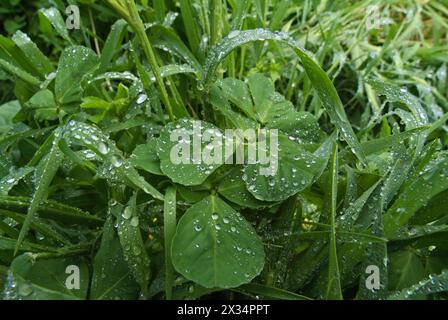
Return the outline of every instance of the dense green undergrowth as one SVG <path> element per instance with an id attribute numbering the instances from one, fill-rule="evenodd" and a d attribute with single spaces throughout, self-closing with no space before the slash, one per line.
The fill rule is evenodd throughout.
<path id="1" fill-rule="evenodd" d="M 448 138 L 446 122 L 448 118 L 448 2 L 425 0 L 408 1 L 182 0 L 32 1 L 6 0 L 0 6 L 0 280 L 4 299 L 304 299 L 445 299 L 448 288 Z M 260 175 L 263 163 L 183 163 L 173 163 L 171 134 L 176 130 L 190 134 L 202 153 L 211 148 L 202 138 L 211 130 L 221 137 L 229 129 L 278 131 L 277 170 L 274 175 Z M 79 6 L 80 29 L 70 30 L 66 27 L 67 5 Z M 254 142 L 246 138 L 244 150 L 248 153 Z M 264 151 L 273 156 L 272 145 Z"/>

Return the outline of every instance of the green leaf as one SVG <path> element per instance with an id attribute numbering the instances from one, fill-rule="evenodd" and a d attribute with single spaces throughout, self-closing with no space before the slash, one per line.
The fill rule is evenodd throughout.
<path id="1" fill-rule="evenodd" d="M 84 77 L 96 69 L 99 63 L 99 59 L 95 53 L 90 49 L 80 46 L 73 46 L 64 50 L 60 58 L 55 83 L 55 95 L 58 102 L 62 104 L 67 104 L 81 101 L 80 100 L 82 95 L 81 82 Z"/>
<path id="2" fill-rule="evenodd" d="M 16 185 L 18 184 L 21 179 L 22 179 L 34 170 L 34 168 L 32 167 L 23 167 L 16 169 L 12 170 L 9 174 L 4 177 L 0 179 L 0 195 L 7 195 L 10 190 Z"/>
<path id="3" fill-rule="evenodd" d="M 137 146 L 131 156 L 130 161 L 132 165 L 136 167 L 157 175 L 164 175 L 160 168 L 160 161 L 157 155 L 157 140 L 153 139 L 146 144 Z"/>
<path id="4" fill-rule="evenodd" d="M 390 262 L 389 273 L 389 285 L 391 290 L 401 290 L 411 286 L 417 283 L 424 278 L 425 274 L 424 267 L 420 259 L 416 254 L 411 251 L 397 251 L 399 252 L 394 252 L 389 255 Z"/>
<path id="5" fill-rule="evenodd" d="M 53 92 L 47 89 L 39 91 L 34 95 L 31 98 L 26 104 L 27 109 L 30 109 L 35 112 L 35 117 L 40 121 L 50 120 L 55 120 L 59 118 L 58 111 L 58 107 L 54 98 Z"/>
<path id="6" fill-rule="evenodd" d="M 37 213 L 42 202 L 46 200 L 48 193 L 48 189 L 53 179 L 56 174 L 63 159 L 63 157 L 58 147 L 58 140 L 60 139 L 61 131 L 59 128 L 55 136 L 51 149 L 47 155 L 43 158 L 36 168 L 35 173 L 35 190 L 29 206 L 26 218 L 20 231 L 15 251 L 17 252 L 22 242 L 27 235 L 31 224 Z"/>
<path id="7" fill-rule="evenodd" d="M 39 216 L 43 218 L 51 219 L 63 222 L 69 224 L 75 224 L 95 226 L 103 225 L 104 221 L 98 217 L 90 214 L 80 209 L 76 208 L 53 201 L 47 200 L 42 203 L 39 208 Z M 30 207 L 31 198 L 25 197 L 18 197 L 4 196 L 0 195 L 0 207 L 7 209 L 25 211 Z"/>
<path id="8" fill-rule="evenodd" d="M 109 215 L 107 220 L 103 228 L 103 233 L 100 247 L 94 259 L 93 266 L 93 271 L 92 282 L 90 292 L 90 299 L 99 300 L 128 299 L 136 299 L 138 296 L 139 286 L 135 281 L 127 264 L 124 259 L 120 242 L 115 232 L 112 215 Z"/>
<path id="9" fill-rule="evenodd" d="M 231 78 L 227 78 L 217 83 L 222 89 L 223 98 L 227 97 L 231 103 L 235 105 L 240 111 L 248 117 L 258 122 L 262 127 L 281 130 L 284 133 L 303 142 L 313 142 L 317 141 L 321 133 L 317 122 L 312 115 L 306 112 L 297 112 L 289 101 L 275 91 L 274 85 L 270 79 L 260 74 L 255 74 L 249 77 L 248 84 L 242 81 Z M 216 102 L 216 94 L 214 93 L 215 97 L 211 99 Z M 229 107 L 223 106 L 228 109 Z"/>
<path id="10" fill-rule="evenodd" d="M 344 107 L 333 84 L 326 73 L 322 69 L 311 57 L 309 53 L 299 45 L 285 33 L 275 33 L 263 29 L 235 31 L 224 39 L 212 49 L 207 58 L 204 71 L 203 82 L 207 86 L 213 79 L 218 66 L 228 54 L 238 47 L 248 43 L 256 41 L 273 40 L 282 42 L 292 47 L 294 51 L 299 57 L 313 86 L 316 90 L 332 122 L 340 131 L 342 135 L 359 159 L 365 163 L 365 157 L 362 151 L 358 140 L 355 135 L 345 112 Z"/>
<path id="11" fill-rule="evenodd" d="M 426 112 L 416 97 L 409 93 L 407 90 L 385 82 L 378 79 L 369 79 L 367 82 L 381 95 L 385 95 L 389 102 L 399 102 L 407 106 L 413 114 L 418 125 L 426 125 L 428 122 L 428 120 Z"/>
<path id="12" fill-rule="evenodd" d="M 206 131 L 220 132 L 215 126 L 207 122 L 187 119 L 181 119 L 176 122 L 172 122 L 163 128 L 157 141 L 157 153 L 160 160 L 160 167 L 163 173 L 169 177 L 173 182 L 188 186 L 200 185 L 223 163 L 221 155 L 217 164 L 213 163 L 207 164 L 204 160 L 203 155 L 207 152 L 206 148 L 209 143 L 214 143 L 206 140 L 203 136 Z"/>
<path id="13" fill-rule="evenodd" d="M 127 22 L 123 20 L 119 20 L 114 23 L 104 45 L 102 52 L 101 51 L 100 66 L 97 72 L 101 73 L 107 70 L 111 63 L 113 58 L 120 46 L 124 36 L 127 26 Z"/>
<path id="14" fill-rule="evenodd" d="M 36 45 L 29 37 L 28 35 L 20 31 L 18 31 L 13 35 L 12 39 L 14 42 L 20 49 L 28 60 L 32 65 L 40 74 L 43 78 L 53 72 L 54 68 L 50 61 L 40 50 Z"/>
<path id="15" fill-rule="evenodd" d="M 173 240 L 172 253 L 174 268 L 185 277 L 207 288 L 232 288 L 249 282 L 260 273 L 263 268 L 265 255 L 262 243 L 252 226 L 237 212 L 219 198 L 215 196 L 211 196 L 191 206 L 179 221 L 176 233 Z"/>
<path id="16" fill-rule="evenodd" d="M 110 141 L 106 135 L 97 127 L 77 121 L 71 120 L 68 125 L 65 135 L 68 140 L 72 144 L 81 146 L 89 149 L 96 153 L 104 162 L 97 171 L 97 175 L 114 183 L 122 183 L 142 190 L 156 199 L 163 200 L 163 195 L 143 178 L 131 165 L 128 160 L 123 157 L 122 153 L 117 147 L 114 142 Z"/>
<path id="17" fill-rule="evenodd" d="M 50 23 L 58 34 L 63 38 L 68 41 L 71 42 L 65 22 L 61 14 L 57 8 L 53 7 L 49 8 L 44 8 L 39 10 L 39 19 L 41 23 L 41 25 L 46 23 L 46 24 Z"/>
<path id="18" fill-rule="evenodd" d="M 159 47 L 166 50 L 167 49 L 171 51 L 177 55 L 184 60 L 199 73 L 203 70 L 201 65 L 193 54 L 174 31 L 164 26 L 160 25 L 156 25 L 152 27 L 154 34 L 158 34 L 159 38 L 154 39 L 153 43 L 155 47 Z"/>
<path id="19" fill-rule="evenodd" d="M 13 120 L 16 114 L 21 110 L 21 106 L 19 102 L 15 100 L 6 103 L 0 106 L 0 134 L 5 133 L 7 133 L 12 129 L 13 125 Z"/>
<path id="20" fill-rule="evenodd" d="M 401 300 L 418 299 L 424 295 L 435 293 L 446 292 L 448 291 L 448 271 L 444 270 L 441 274 L 436 275 L 432 274 L 427 279 L 423 280 L 416 284 L 399 292 L 392 295 L 387 298 L 390 300 Z"/>
<path id="21" fill-rule="evenodd" d="M 448 160 L 444 151 L 435 157 L 422 171 L 421 175 L 411 184 L 404 189 L 400 194 L 397 199 L 385 214 L 383 219 L 386 236 L 390 237 L 394 235 L 397 230 L 408 222 L 420 208 L 424 207 L 432 198 L 441 192 L 448 189 L 448 179 L 445 178 L 448 174 Z"/>
<path id="22" fill-rule="evenodd" d="M 307 151 L 299 144 L 287 137 L 281 134 L 278 137 L 278 144 L 272 143 L 275 148 L 279 148 L 277 158 L 271 148 L 272 132 L 266 145 L 258 143 L 257 150 L 263 154 L 269 154 L 270 158 L 270 165 L 258 163 L 245 165 L 244 170 L 246 186 L 250 193 L 256 198 L 263 201 L 282 201 L 311 185 L 322 172 L 328 161 L 328 157 L 323 157 L 318 154 L 314 154 Z M 264 174 L 261 170 L 274 169 L 278 166 L 273 175 Z"/>
<path id="23" fill-rule="evenodd" d="M 31 253 L 26 253 L 13 260 L 9 270 L 4 292 L 4 296 L 6 300 L 75 300 L 86 298 L 89 285 L 89 273 L 87 265 L 82 258 L 77 257 L 71 258 L 45 259 L 47 260 L 36 259 Z M 67 288 L 66 283 L 71 273 L 66 273 L 68 266 L 76 266 L 79 270 L 79 289 L 71 289 Z"/>
<path id="24" fill-rule="evenodd" d="M 246 185 L 243 179 L 242 167 L 238 166 L 230 171 L 220 182 L 218 188 L 218 193 L 228 200 L 239 205 L 244 208 L 249 208 L 256 209 L 266 207 L 273 204 L 269 203 L 263 202 L 257 199 L 247 190 Z"/>
<path id="25" fill-rule="evenodd" d="M 148 291 L 148 287 L 150 276 L 150 260 L 143 241 L 140 229 L 140 220 L 136 205 L 136 193 L 125 207 L 116 203 L 111 209 L 115 216 L 117 216 L 118 228 L 118 234 L 123 251 L 124 258 L 128 265 L 143 294 L 147 297 Z"/>
<path id="26" fill-rule="evenodd" d="M 341 287 L 338 255 L 337 253 L 336 230 L 336 224 L 335 224 L 337 205 L 338 172 L 338 145 L 334 141 L 333 145 L 330 163 L 329 182 L 330 188 L 330 197 L 331 201 L 330 206 L 330 224 L 329 255 L 328 280 L 326 295 L 326 298 L 332 300 L 339 300 L 343 299 Z"/>
<path id="27" fill-rule="evenodd" d="M 174 285 L 174 268 L 172 262 L 171 250 L 173 238 L 176 231 L 176 189 L 173 187 L 169 187 L 166 192 L 165 196 L 164 207 L 164 235 L 165 257 L 165 285 L 166 299 L 171 301 L 172 295 L 172 289 Z"/>
<path id="28" fill-rule="evenodd" d="M 40 85 L 41 81 L 37 78 L 21 68 L 17 66 L 12 64 L 4 59 L 0 58 L 0 68 L 2 68 L 7 72 L 13 75 L 18 77 L 20 79 L 33 86 L 37 86 Z"/>

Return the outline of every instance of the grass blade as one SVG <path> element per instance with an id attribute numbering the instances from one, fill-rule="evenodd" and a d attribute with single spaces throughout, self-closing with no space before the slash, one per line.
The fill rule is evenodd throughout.
<path id="1" fill-rule="evenodd" d="M 164 210 L 164 229 L 165 251 L 165 285 L 166 299 L 171 301 L 172 297 L 172 289 L 174 285 L 174 268 L 172 263 L 171 252 L 171 245 L 176 229 L 176 189 L 173 187 L 169 187 L 165 193 Z"/>
<path id="2" fill-rule="evenodd" d="M 33 221 L 42 202 L 46 200 L 48 189 L 63 159 L 63 157 L 58 147 L 58 135 L 60 135 L 60 129 L 59 134 L 55 134 L 55 137 L 51 149 L 48 154 L 44 157 L 36 168 L 35 173 L 35 190 L 29 206 L 28 211 L 17 241 L 14 254 L 16 254 L 28 232 L 32 222 Z"/>
<path id="3" fill-rule="evenodd" d="M 337 196 L 338 174 L 338 147 L 335 141 L 333 145 L 330 163 L 330 176 L 331 198 L 330 211 L 331 209 L 330 218 L 330 225 L 329 256 L 329 268 L 326 298 L 332 300 L 338 300 L 343 299 L 340 280 L 339 263 L 337 254 L 336 231 L 336 224 L 335 220 L 336 218 Z"/>

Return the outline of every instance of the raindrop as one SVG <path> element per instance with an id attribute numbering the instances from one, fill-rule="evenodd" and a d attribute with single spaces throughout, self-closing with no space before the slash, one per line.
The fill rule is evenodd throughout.
<path id="1" fill-rule="evenodd" d="M 130 219 L 132 215 L 132 209 L 130 207 L 126 207 L 123 212 L 122 215 L 123 218 L 126 219 Z"/>
<path id="2" fill-rule="evenodd" d="M 139 218 L 135 216 L 131 219 L 130 225 L 131 223 L 131 226 L 136 227 L 139 225 Z"/>

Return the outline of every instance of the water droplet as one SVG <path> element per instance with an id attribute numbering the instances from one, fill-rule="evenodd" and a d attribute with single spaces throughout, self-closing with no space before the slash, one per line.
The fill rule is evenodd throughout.
<path id="1" fill-rule="evenodd" d="M 132 209 L 130 207 L 126 207 L 123 212 L 122 215 L 123 218 L 126 219 L 130 219 L 132 215 Z"/>
<path id="2" fill-rule="evenodd" d="M 131 222 L 130 221 L 131 226 L 136 227 L 139 225 L 139 218 L 137 216 L 133 216 L 135 217 L 132 217 Z"/>
<path id="3" fill-rule="evenodd" d="M 102 142 L 100 142 L 98 146 L 98 150 L 101 154 L 105 155 L 109 152 L 109 148 Z"/>

